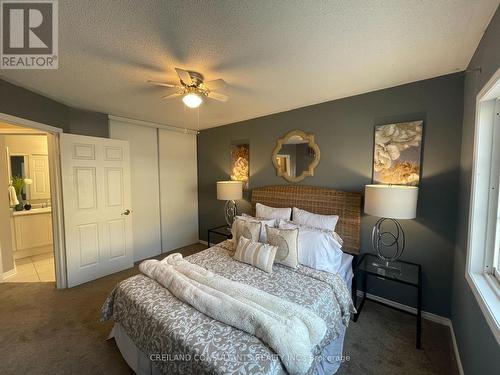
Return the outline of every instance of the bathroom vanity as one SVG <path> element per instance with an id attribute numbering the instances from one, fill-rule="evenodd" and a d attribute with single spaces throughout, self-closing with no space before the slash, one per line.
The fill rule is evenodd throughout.
<path id="1" fill-rule="evenodd" d="M 13 242 L 13 249 L 14 259 L 22 258 L 48 252 L 53 250 L 51 207 L 46 207 L 42 208 L 34 208 L 30 210 L 20 211 L 13 211 L 11 214 L 11 230 Z"/>

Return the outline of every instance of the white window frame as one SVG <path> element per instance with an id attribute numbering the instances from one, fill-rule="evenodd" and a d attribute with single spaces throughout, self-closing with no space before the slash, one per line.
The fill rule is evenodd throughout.
<path id="1" fill-rule="evenodd" d="M 476 96 L 476 112 L 472 180 L 470 204 L 466 270 L 465 276 L 478 303 L 498 343 L 500 344 L 500 282 L 495 273 L 494 265 L 498 263 L 498 250 L 495 258 L 495 249 L 499 249 L 500 243 L 500 217 L 499 213 L 500 171 L 500 68 Z"/>

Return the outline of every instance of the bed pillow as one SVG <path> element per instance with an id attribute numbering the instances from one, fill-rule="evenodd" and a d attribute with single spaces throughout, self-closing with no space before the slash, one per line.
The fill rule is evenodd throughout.
<path id="1" fill-rule="evenodd" d="M 239 240 L 242 236 L 246 238 L 257 242 L 259 240 L 261 229 L 261 223 L 259 222 L 246 221 L 239 217 L 236 217 L 233 223 L 231 232 L 232 232 L 234 246 L 238 244 Z"/>
<path id="2" fill-rule="evenodd" d="M 277 227 L 281 227 L 280 224 L 281 222 L 284 226 L 284 224 L 288 224 L 295 227 L 299 228 L 303 228 L 311 230 L 321 231 L 327 233 L 332 234 L 334 238 L 338 243 L 341 248 L 343 245 L 343 240 L 337 232 L 332 231 L 329 229 L 323 229 L 316 227 L 299 224 L 293 221 L 289 220 L 278 220 L 277 225 Z"/>
<path id="3" fill-rule="evenodd" d="M 236 216 L 244 221 L 257 222 L 261 223 L 261 228 L 260 235 L 258 241 L 263 243 L 267 243 L 267 237 L 266 226 L 276 227 L 277 225 L 277 219 L 266 219 L 258 218 L 245 214 L 240 215 L 242 216 Z"/>
<path id="4" fill-rule="evenodd" d="M 290 267 L 295 268 L 299 265 L 298 258 L 298 238 L 299 230 L 298 228 L 290 229 L 282 229 L 266 226 L 268 243 L 277 247 L 277 251 L 275 259 L 275 262 Z"/>
<path id="5" fill-rule="evenodd" d="M 334 231 L 337 223 L 339 219 L 339 215 L 322 215 L 309 212 L 308 211 L 293 207 L 292 220 L 296 223 L 312 227 Z"/>
<path id="6" fill-rule="evenodd" d="M 257 203 L 256 206 L 256 217 L 262 218 L 273 219 L 277 219 L 290 220 L 292 208 L 278 208 L 272 207 Z"/>
<path id="7" fill-rule="evenodd" d="M 334 273 L 338 273 L 340 268 L 343 253 L 341 249 L 341 245 L 335 236 L 335 233 L 329 230 L 325 230 L 299 225 L 295 223 L 281 220 L 279 224 L 279 229 L 298 229 L 298 259 L 300 264 L 318 270 Z"/>
<path id="8" fill-rule="evenodd" d="M 254 266 L 268 273 L 272 273 L 272 267 L 276 254 L 277 250 L 276 246 L 253 241 L 252 241 L 242 236 L 240 238 L 233 258 L 237 260 Z"/>

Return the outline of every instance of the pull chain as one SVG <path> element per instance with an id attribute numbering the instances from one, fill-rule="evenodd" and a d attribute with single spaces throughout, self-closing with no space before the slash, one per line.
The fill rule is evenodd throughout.
<path id="1" fill-rule="evenodd" d="M 198 107 L 197 110 L 197 125 L 196 130 L 198 135 L 200 131 L 200 129 L 199 131 L 200 127 L 200 107 Z"/>

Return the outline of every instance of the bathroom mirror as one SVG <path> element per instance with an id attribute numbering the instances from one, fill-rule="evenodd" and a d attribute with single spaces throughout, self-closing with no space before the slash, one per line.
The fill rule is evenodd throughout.
<path id="1" fill-rule="evenodd" d="M 309 176 L 314 176 L 314 171 L 320 160 L 320 150 L 314 139 L 314 134 L 309 134 L 299 130 L 295 130 L 288 133 L 282 138 L 278 139 L 275 149 L 273 150 L 272 159 L 277 175 L 282 177 L 289 182 L 298 182 Z"/>
<path id="2" fill-rule="evenodd" d="M 9 178 L 16 177 L 20 177 L 25 178 L 27 177 L 28 155 L 13 155 L 11 154 L 9 158 L 10 163 L 9 168 L 10 166 L 10 174 Z M 22 199 L 26 201 L 27 197 L 26 186 L 24 186 L 22 193 Z"/>

